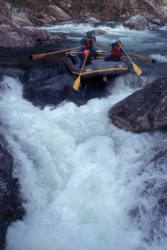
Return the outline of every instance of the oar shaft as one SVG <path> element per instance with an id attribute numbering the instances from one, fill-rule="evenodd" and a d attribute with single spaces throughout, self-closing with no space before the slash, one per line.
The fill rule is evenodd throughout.
<path id="1" fill-rule="evenodd" d="M 76 49 L 80 48 L 81 47 L 76 47 L 74 48 L 66 49 L 58 51 L 52 52 L 47 53 L 47 55 L 55 54 L 64 52 Z"/>
<path id="2" fill-rule="evenodd" d="M 128 54 L 136 57 L 142 60 L 149 61 L 147 62 L 155 63 L 155 60 L 144 56 L 135 54 L 128 52 Z"/>
<path id="3" fill-rule="evenodd" d="M 130 61 L 133 67 L 133 68 L 137 75 L 141 75 L 142 74 L 142 70 L 133 62 L 131 58 L 123 47 L 124 46 L 121 46 L 120 42 L 119 45 L 122 49 L 123 51 Z"/>
<path id="4" fill-rule="evenodd" d="M 129 55 L 128 54 L 122 46 L 122 49 L 132 64 L 133 64 L 133 62 Z M 120 44 L 119 43 L 119 45 L 120 45 Z"/>
<path id="5" fill-rule="evenodd" d="M 95 41 L 96 44 L 104 47 L 109 48 L 111 49 L 112 47 L 108 45 L 96 42 Z"/>
<path id="6" fill-rule="evenodd" d="M 81 47 L 79 46 L 80 47 L 71 48 L 58 51 L 46 53 L 39 54 L 33 55 L 29 58 L 32 59 L 38 59 L 44 57 L 48 55 L 51 55 L 64 52 L 76 49 L 79 49 Z"/>
<path id="7" fill-rule="evenodd" d="M 86 63 L 86 62 L 88 55 L 88 53 L 85 57 L 84 62 L 83 64 L 79 75 L 81 76 L 81 74 L 83 70 Z"/>
<path id="8" fill-rule="evenodd" d="M 80 84 L 80 80 L 82 72 L 86 63 L 86 62 L 88 55 L 88 53 L 85 57 L 84 62 L 80 71 L 79 75 L 75 81 L 73 85 L 73 90 L 74 88 L 77 92 L 79 90 Z"/>

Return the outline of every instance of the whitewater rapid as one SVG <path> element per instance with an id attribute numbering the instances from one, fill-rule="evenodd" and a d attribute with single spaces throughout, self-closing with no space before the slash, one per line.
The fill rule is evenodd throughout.
<path id="1" fill-rule="evenodd" d="M 21 193 L 23 197 L 26 214 L 23 220 L 14 222 L 8 229 L 6 250 L 145 250 L 166 250 L 165 239 L 160 230 L 167 232 L 165 221 L 160 225 L 160 229 L 155 234 L 153 240 L 151 237 L 153 229 L 153 216 L 152 212 L 155 204 L 154 192 L 150 191 L 148 198 L 144 195 L 145 183 L 158 178 L 158 186 L 167 179 L 165 170 L 166 166 L 162 162 L 161 169 L 155 168 L 154 157 L 166 144 L 166 139 L 161 132 L 136 134 L 124 131 L 113 126 L 107 115 L 110 108 L 116 103 L 151 81 L 152 76 L 140 76 L 140 82 L 135 74 L 128 74 L 128 76 L 118 77 L 110 90 L 110 96 L 103 98 L 90 100 L 87 104 L 80 107 L 71 102 L 65 102 L 56 107 L 47 106 L 43 109 L 34 106 L 22 97 L 22 85 L 17 78 L 5 76 L 1 82 L 0 111 L 0 119 L 3 123 L 1 130 L 8 142 L 14 158 L 14 176 L 18 176 L 21 187 Z M 114 33 L 114 40 L 121 31 L 123 43 L 131 47 L 135 44 L 140 51 L 146 51 L 160 59 L 161 55 L 158 34 L 149 32 L 135 31 L 130 31 L 119 26 L 118 28 L 111 29 Z M 89 30 L 91 26 L 82 25 L 82 32 Z M 157 52 L 149 45 L 153 43 L 157 45 Z M 65 24 L 64 29 L 70 31 L 69 26 Z M 107 37 L 101 37 L 101 42 L 106 41 Z M 160 41 L 165 45 L 165 39 Z M 81 31 L 81 26 L 77 26 Z"/>
<path id="2" fill-rule="evenodd" d="M 41 110 L 22 98 L 22 86 L 18 80 L 5 76 L 2 83 L 3 89 L 3 94 L 0 101 L 0 116 L 4 125 L 3 130 L 10 144 L 15 160 L 15 169 L 14 174 L 19 178 L 21 185 L 21 191 L 24 196 L 26 213 L 24 220 L 13 223 L 8 230 L 7 239 L 7 250 L 89 250 L 107 250 L 111 249 L 124 250 L 144 250 L 157 249 L 154 245 L 149 247 L 143 239 L 146 235 L 129 215 L 129 211 L 141 200 L 139 189 L 143 179 L 151 178 L 150 173 L 145 172 L 143 176 L 139 174 L 153 153 L 154 138 L 148 134 L 137 135 L 121 130 L 112 125 L 107 115 L 108 110 L 117 102 L 133 92 L 132 88 L 117 80 L 117 84 L 108 98 L 93 99 L 86 105 L 79 107 L 72 103 L 64 103 L 54 109 L 47 107 Z"/>

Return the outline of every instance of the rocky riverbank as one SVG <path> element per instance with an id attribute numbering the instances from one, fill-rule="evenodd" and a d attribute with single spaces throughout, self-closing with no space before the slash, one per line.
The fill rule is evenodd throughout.
<path id="1" fill-rule="evenodd" d="M 114 1 L 104 1 L 90 0 L 92 1 L 81 0 L 79 5 L 76 1 L 68 0 L 62 2 L 54 0 L 36 0 L 35 2 L 30 0 L 24 1 L 20 1 L 0 0 L 0 47 L 6 47 L 23 48 L 34 47 L 39 45 L 54 44 L 59 40 L 63 40 L 67 37 L 63 34 L 49 33 L 45 31 L 36 29 L 35 27 L 40 26 L 53 25 L 60 21 L 79 20 L 86 20 L 84 19 L 93 20 L 97 19 L 110 20 L 122 20 L 126 26 L 136 29 L 142 29 L 153 28 L 158 29 L 158 25 L 162 25 L 166 22 L 167 10 L 167 1 L 156 1 L 154 0 L 150 1 L 146 0 L 142 1 L 138 0 L 132 1 L 128 0 Z M 154 25 L 149 26 L 150 20 Z M 32 28 L 26 29 L 25 26 L 28 26 Z"/>

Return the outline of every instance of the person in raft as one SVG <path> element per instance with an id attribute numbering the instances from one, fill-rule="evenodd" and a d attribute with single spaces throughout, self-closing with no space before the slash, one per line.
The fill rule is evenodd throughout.
<path id="1" fill-rule="evenodd" d="M 105 58 L 105 61 L 120 61 L 121 59 L 122 54 L 124 54 L 124 50 L 123 52 L 122 46 L 123 46 L 120 40 L 117 40 L 117 41 L 111 44 L 111 51 L 109 56 L 108 54 Z"/>
<path id="2" fill-rule="evenodd" d="M 88 53 L 89 57 L 88 61 L 90 62 L 92 57 L 94 57 L 96 60 L 97 54 L 96 49 L 94 47 L 94 43 L 96 42 L 96 38 L 92 33 L 91 31 L 88 31 L 86 35 L 86 37 L 82 38 L 80 42 L 81 46 L 81 50 L 83 53 L 81 55 L 81 61 L 80 66 L 82 66 L 86 55 L 87 55 Z"/>

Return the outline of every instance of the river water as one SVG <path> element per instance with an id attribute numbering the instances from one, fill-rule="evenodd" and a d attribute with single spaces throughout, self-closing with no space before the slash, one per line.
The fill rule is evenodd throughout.
<path id="1" fill-rule="evenodd" d="M 143 74 L 139 77 L 132 72 L 124 76 L 115 78 L 113 86 L 109 87 L 110 95 L 101 99 L 95 98 L 80 107 L 71 102 L 65 102 L 55 108 L 47 106 L 42 110 L 34 106 L 22 97 L 22 85 L 19 80 L 5 75 L 1 81 L 2 90 L 0 100 L 0 118 L 3 122 L 2 130 L 8 141 L 14 157 L 15 163 L 14 175 L 19 178 L 26 214 L 23 221 L 17 221 L 8 228 L 6 250 L 154 250 L 166 250 L 167 220 L 165 209 L 162 205 L 167 197 L 167 175 L 166 162 L 167 156 L 166 149 L 167 141 L 165 132 L 160 132 L 136 134 L 119 129 L 113 125 L 107 116 L 109 109 L 116 103 L 151 81 L 161 76 L 166 76 L 167 56 L 167 32 L 165 26 L 159 31 L 136 31 L 125 28 L 120 24 L 109 22 L 81 23 L 70 22 L 50 27 L 41 27 L 52 32 L 66 32 L 69 38 L 68 43 L 77 42 L 86 31 L 94 29 L 102 30 L 107 33 L 102 36 L 97 36 L 97 40 L 102 43 L 109 43 L 116 39 L 120 39 L 127 50 L 157 59 L 157 64 L 150 64 L 143 61 L 135 61 L 139 67 L 143 70 Z"/>

